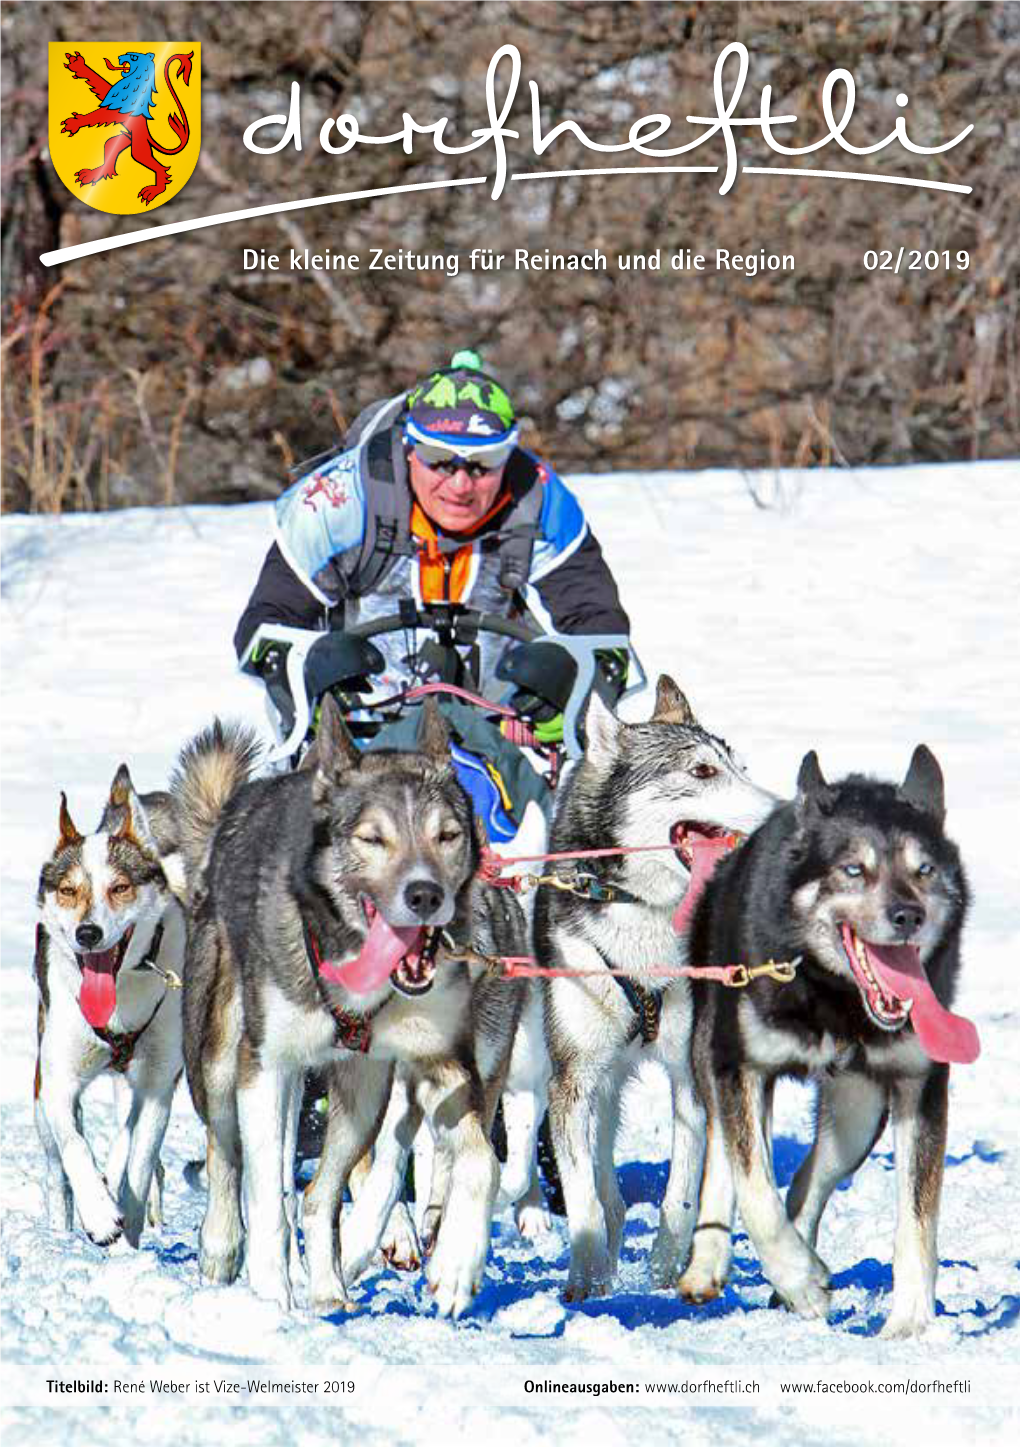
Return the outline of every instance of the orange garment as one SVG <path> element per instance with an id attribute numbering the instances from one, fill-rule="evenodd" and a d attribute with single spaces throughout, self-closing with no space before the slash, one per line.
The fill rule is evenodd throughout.
<path id="1" fill-rule="evenodd" d="M 447 601 L 462 602 L 470 577 L 473 544 L 468 542 L 454 553 L 441 554 L 438 545 L 438 537 L 434 526 L 416 500 L 412 507 L 411 526 L 412 535 L 425 543 L 419 554 L 419 578 L 422 603 Z M 503 509 L 510 501 L 510 493 L 506 491 L 500 494 L 492 506 L 466 534 L 472 536 Z"/>

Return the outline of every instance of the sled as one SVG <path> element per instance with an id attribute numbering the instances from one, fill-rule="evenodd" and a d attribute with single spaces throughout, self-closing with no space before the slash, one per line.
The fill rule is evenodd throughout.
<path id="1" fill-rule="evenodd" d="M 263 622 L 255 632 L 240 662 L 241 671 L 264 682 L 273 710 L 272 721 L 277 742 L 266 758 L 271 765 L 296 761 L 313 733 L 315 706 L 327 689 L 335 692 L 351 722 L 354 738 L 369 739 L 407 706 L 434 692 L 454 698 L 509 726 L 503 728 L 510 741 L 538 753 L 559 751 L 539 744 L 528 724 L 507 701 L 515 689 L 511 663 L 502 658 L 495 673 L 508 683 L 506 700 L 488 700 L 473 690 L 470 657 L 483 633 L 535 647 L 559 648 L 574 663 L 573 682 L 565 702 L 562 753 L 575 760 L 583 753 L 579 725 L 590 690 L 598 685 L 598 654 L 608 652 L 628 656 L 627 684 L 618 697 L 621 701 L 646 687 L 647 674 L 628 637 L 620 634 L 567 635 L 541 631 L 535 624 L 451 603 L 419 605 L 407 601 L 397 612 L 362 622 L 342 631 L 322 632 Z M 373 697 L 372 677 L 383 670 L 386 661 L 371 640 L 399 631 L 409 636 L 409 655 L 418 655 L 418 633 L 438 647 L 435 679 L 382 698 Z"/>

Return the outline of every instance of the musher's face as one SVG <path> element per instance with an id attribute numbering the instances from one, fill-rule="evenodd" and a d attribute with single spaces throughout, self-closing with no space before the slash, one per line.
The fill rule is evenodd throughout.
<path id="1" fill-rule="evenodd" d="M 409 475 L 412 492 L 427 517 L 435 524 L 446 531 L 457 533 L 468 531 L 482 519 L 494 504 L 501 488 L 506 463 L 473 477 L 463 466 L 452 472 L 435 470 L 427 465 L 412 447 L 408 454 Z"/>

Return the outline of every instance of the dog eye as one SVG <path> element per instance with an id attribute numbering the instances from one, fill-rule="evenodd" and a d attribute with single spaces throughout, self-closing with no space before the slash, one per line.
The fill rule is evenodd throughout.
<path id="1" fill-rule="evenodd" d="M 452 827 L 447 827 L 442 830 L 439 835 L 439 842 L 443 844 L 451 844 L 460 840 L 462 836 L 462 830 Z"/>
<path id="2" fill-rule="evenodd" d="M 917 872 L 920 877 L 930 877 L 934 875 L 936 871 L 933 865 L 929 862 L 923 862 L 918 867 Z"/>
<path id="3" fill-rule="evenodd" d="M 129 882 L 124 881 L 120 881 L 112 885 L 111 890 L 111 894 L 118 896 L 122 896 L 131 891 L 131 886 Z"/>
<path id="4" fill-rule="evenodd" d="M 716 777 L 718 773 L 718 769 L 714 766 L 710 764 L 702 762 L 695 765 L 690 771 L 693 776 L 699 779 L 704 780 Z"/>
<path id="5" fill-rule="evenodd" d="M 386 842 L 381 835 L 377 834 L 366 835 L 365 833 L 360 835 L 355 835 L 355 841 L 371 848 L 385 848 Z"/>
<path id="6" fill-rule="evenodd" d="M 76 898 L 77 891 L 73 886 L 65 885 L 61 885 L 58 890 L 58 897 L 63 900 L 72 901 Z"/>
<path id="7" fill-rule="evenodd" d="M 862 876 L 864 872 L 863 866 L 855 863 L 853 864 L 847 864 L 843 866 L 843 871 L 848 877 L 855 878 Z"/>

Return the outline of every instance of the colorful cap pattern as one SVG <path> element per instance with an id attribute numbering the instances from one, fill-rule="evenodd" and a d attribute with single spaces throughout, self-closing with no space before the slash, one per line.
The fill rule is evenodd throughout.
<path id="1" fill-rule="evenodd" d="M 447 446 L 466 454 L 515 443 L 517 435 L 513 405 L 503 387 L 481 370 L 481 359 L 476 352 L 462 351 L 455 354 L 449 367 L 430 374 L 407 395 L 408 415 L 406 430 L 409 439 Z"/>

